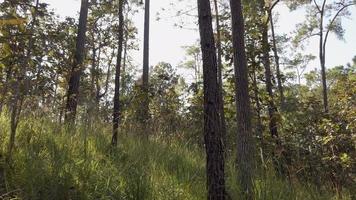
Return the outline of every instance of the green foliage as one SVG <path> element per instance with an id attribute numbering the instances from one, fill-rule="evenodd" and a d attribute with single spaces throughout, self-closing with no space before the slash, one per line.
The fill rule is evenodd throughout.
<path id="1" fill-rule="evenodd" d="M 6 188 L 7 198 L 28 199 L 158 199 L 164 200 L 169 199 L 206 199 L 205 178 L 205 163 L 203 149 L 177 138 L 168 143 L 154 137 L 148 140 L 135 136 L 130 136 L 129 133 L 121 132 L 119 147 L 113 149 L 110 145 L 110 135 L 111 131 L 107 129 L 108 125 L 96 123 L 90 131 L 84 127 L 78 127 L 75 134 L 66 132 L 66 128 L 57 125 L 45 119 L 28 118 L 20 123 L 18 132 L 17 143 L 11 162 L 7 164 L 0 162 L 0 169 L 4 168 Z M 290 183 L 274 175 L 273 170 L 268 170 L 258 175 L 255 181 L 256 199 L 334 199 L 334 194 L 325 190 L 321 195 L 313 184 L 302 184 L 295 180 Z M 233 200 L 239 197 L 239 190 L 237 186 L 234 158 L 229 158 L 227 163 L 228 191 Z M 7 127 L 8 122 L 6 117 L 2 116 L 0 122 L 1 149 L 0 154 L 4 155 L 6 144 L 8 140 Z M 349 199 L 346 190 L 343 199 Z M 347 160 L 347 156 L 342 155 L 342 159 Z M 267 160 L 266 165 L 272 165 Z"/>

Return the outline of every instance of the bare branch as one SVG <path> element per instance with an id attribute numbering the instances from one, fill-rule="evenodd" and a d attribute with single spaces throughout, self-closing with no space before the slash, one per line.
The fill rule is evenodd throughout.
<path id="1" fill-rule="evenodd" d="M 350 6 L 355 5 L 356 5 L 356 3 L 349 3 L 351 4 L 342 5 L 344 6 L 340 8 L 336 13 L 330 22 L 327 28 L 327 32 L 326 32 L 323 44 L 323 49 L 325 52 L 326 44 L 327 40 L 330 32 L 332 28 L 332 26 L 337 18 L 343 10 Z"/>

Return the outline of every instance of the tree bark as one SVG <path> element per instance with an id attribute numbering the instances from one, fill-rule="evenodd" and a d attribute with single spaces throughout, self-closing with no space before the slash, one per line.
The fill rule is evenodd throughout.
<path id="1" fill-rule="evenodd" d="M 321 68 L 322 81 L 323 93 L 323 100 L 324 112 L 327 113 L 328 113 L 328 101 L 327 86 L 326 75 L 325 56 L 325 48 L 323 48 L 324 46 L 324 14 L 325 10 L 326 0 L 324 0 L 323 3 L 323 4 L 320 10 L 320 22 L 319 27 L 320 31 L 319 36 L 319 56 Z"/>
<path id="2" fill-rule="evenodd" d="M 238 129 L 237 130 L 237 165 L 238 175 L 237 179 L 240 184 L 241 191 L 244 199 L 252 200 L 254 198 L 253 189 L 254 153 L 254 144 L 252 135 L 250 102 L 248 82 L 248 72 L 245 48 L 244 35 L 245 32 L 244 27 L 244 23 L 241 0 L 230 0 L 231 13 L 232 19 L 232 34 L 234 58 L 236 100 Z"/>
<path id="3" fill-rule="evenodd" d="M 142 121 L 145 128 L 146 129 L 148 119 L 149 119 L 149 68 L 149 37 L 150 29 L 149 31 L 150 25 L 150 0 L 145 0 L 145 9 L 144 30 L 144 39 L 143 68 L 143 74 L 142 78 L 143 84 L 142 86 L 143 90 L 143 95 L 142 113 L 143 121 Z"/>
<path id="4" fill-rule="evenodd" d="M 121 75 L 120 77 L 120 72 L 122 57 L 123 46 L 124 22 L 123 10 L 124 4 L 124 0 L 120 0 L 119 3 L 119 15 L 118 44 L 117 61 L 116 65 L 115 80 L 115 88 L 114 97 L 113 102 L 114 100 L 113 117 L 113 129 L 112 142 L 111 142 L 113 146 L 116 146 L 118 141 L 118 133 L 120 113 L 120 81 Z"/>
<path id="5" fill-rule="evenodd" d="M 223 70 L 222 57 L 221 36 L 220 18 L 219 13 L 218 3 L 217 0 L 214 0 L 215 14 L 216 28 L 217 42 L 216 40 L 217 52 L 217 65 L 218 63 L 217 71 L 219 90 L 219 108 L 220 112 L 221 130 L 222 137 L 224 148 L 225 146 L 224 150 L 226 150 L 227 142 L 227 133 L 225 116 L 224 107 L 223 85 L 222 68 Z"/>
<path id="6" fill-rule="evenodd" d="M 271 9 L 269 12 L 269 17 L 271 28 L 272 37 L 273 45 L 273 49 L 275 61 L 277 78 L 278 89 L 280 97 L 280 106 L 283 111 L 284 108 L 285 100 L 283 87 L 282 80 L 282 74 L 281 74 L 279 58 L 277 46 L 275 32 L 273 18 L 273 14 Z"/>
<path id="7" fill-rule="evenodd" d="M 268 34 L 268 30 L 267 26 L 264 26 L 262 32 L 262 38 L 263 58 L 263 62 L 265 69 L 266 87 L 266 89 L 268 96 L 268 102 L 269 124 L 269 128 L 272 138 L 277 139 L 278 139 L 278 129 L 277 125 L 276 116 L 277 112 L 278 112 L 274 102 L 273 88 L 272 81 L 272 74 L 270 65 L 269 50 Z"/>
<path id="8" fill-rule="evenodd" d="M 88 0 L 81 0 L 81 6 L 78 31 L 76 42 L 76 46 L 74 62 L 72 67 L 71 74 L 68 85 L 67 100 L 65 118 L 66 123 L 70 123 L 74 124 L 76 116 L 78 100 L 79 90 L 80 78 L 84 68 L 83 64 L 85 56 L 85 44 L 86 40 L 87 22 L 88 13 L 89 5 Z"/>
<path id="9" fill-rule="evenodd" d="M 269 50 L 270 52 L 270 47 L 268 37 L 268 23 L 263 20 L 262 21 L 262 28 L 261 26 L 262 32 L 262 61 L 265 68 L 266 87 L 266 91 L 268 95 L 268 101 L 267 99 L 268 104 L 269 122 L 269 127 L 270 133 L 273 139 L 275 139 L 279 144 L 278 140 L 279 138 L 278 133 L 278 129 L 277 124 L 276 115 L 278 111 L 276 105 L 275 107 L 273 89 L 272 76 L 270 59 Z M 265 2 L 264 0 L 260 0 L 260 6 L 261 12 L 265 13 L 266 9 L 265 6 Z"/>
<path id="10" fill-rule="evenodd" d="M 214 35 L 212 25 L 212 17 L 210 4 L 210 0 L 198 0 L 198 6 L 199 28 L 200 34 L 203 65 L 204 100 L 204 136 L 206 152 L 206 163 L 207 177 L 208 199 L 211 200 L 221 200 L 225 199 L 226 192 L 225 189 L 224 164 L 224 155 L 219 110 L 219 91 L 217 72 L 217 54 L 214 39 Z"/>

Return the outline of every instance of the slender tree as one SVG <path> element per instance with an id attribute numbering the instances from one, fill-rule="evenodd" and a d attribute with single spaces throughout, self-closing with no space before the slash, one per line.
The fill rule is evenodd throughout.
<path id="1" fill-rule="evenodd" d="M 116 64 L 115 83 L 115 88 L 114 97 L 113 102 L 114 100 L 113 117 L 113 128 L 112 145 L 117 145 L 118 131 L 119 126 L 120 110 L 120 71 L 122 62 L 122 57 L 124 38 L 124 17 L 123 13 L 124 3 L 125 0 L 120 0 L 119 3 L 119 9 L 118 13 L 119 17 L 118 38 L 118 45 L 117 60 Z"/>
<path id="2" fill-rule="evenodd" d="M 79 90 L 80 78 L 82 73 L 84 69 L 85 48 L 86 37 L 87 25 L 87 20 L 88 14 L 89 4 L 88 0 L 82 0 L 81 5 L 78 31 L 76 41 L 76 48 L 75 53 L 74 62 L 72 66 L 71 73 L 68 85 L 67 96 L 66 110 L 65 117 L 65 121 L 68 123 L 74 123 L 76 115 L 78 100 Z"/>
<path id="3" fill-rule="evenodd" d="M 238 129 L 237 130 L 237 164 L 238 176 L 237 178 L 240 184 L 241 190 L 243 195 L 243 199 L 253 199 L 253 182 L 254 156 L 252 131 L 251 122 L 251 115 L 250 100 L 248 88 L 248 72 L 245 48 L 244 35 L 244 23 L 241 0 L 230 0 L 231 13 L 232 19 L 232 35 L 234 59 L 236 100 Z"/>
<path id="4" fill-rule="evenodd" d="M 206 153 L 207 184 L 208 192 L 208 200 L 220 200 L 225 199 L 225 189 L 224 166 L 224 157 L 222 137 L 219 110 L 219 90 L 217 72 L 217 54 L 214 39 L 214 35 L 212 25 L 212 18 L 210 2 L 209 0 L 198 0 L 198 6 L 199 28 L 200 34 L 203 65 L 204 100 L 204 134 Z"/>
<path id="5" fill-rule="evenodd" d="M 142 107 L 143 122 L 147 125 L 147 121 L 149 117 L 149 100 L 148 96 L 149 82 L 149 37 L 150 29 L 149 31 L 150 25 L 150 0 L 145 0 L 145 8 L 144 29 L 144 41 L 143 66 L 142 85 L 144 97 Z"/>
<path id="6" fill-rule="evenodd" d="M 341 17 L 351 15 L 347 12 L 348 7 L 356 5 L 356 0 L 345 0 L 333 1 L 328 3 L 327 0 L 323 0 L 319 3 L 315 0 L 311 1 L 305 1 L 310 5 L 307 10 L 307 17 L 306 22 L 298 25 L 299 30 L 296 39 L 297 42 L 300 42 L 309 37 L 317 36 L 319 40 L 319 58 L 321 70 L 321 74 L 323 93 L 322 91 L 324 112 L 328 114 L 328 89 L 326 77 L 326 47 L 329 36 L 332 32 L 336 34 L 339 38 L 343 38 L 344 30 L 341 23 Z M 306 3 L 303 0 L 302 3 Z"/>
<path id="7" fill-rule="evenodd" d="M 219 88 L 219 107 L 220 111 L 221 129 L 224 145 L 226 148 L 226 141 L 227 143 L 226 134 L 226 124 L 224 108 L 223 84 L 222 69 L 223 69 L 222 58 L 221 36 L 220 18 L 219 13 L 219 9 L 217 0 L 214 0 L 215 15 L 216 31 L 216 36 L 217 58 L 218 67 L 217 68 L 217 72 Z"/>
<path id="8" fill-rule="evenodd" d="M 273 10 L 275 7 L 280 1 L 281 0 L 276 0 L 276 1 L 272 3 L 268 9 L 268 12 L 269 20 L 271 28 L 271 32 L 273 47 L 274 59 L 276 67 L 276 71 L 277 83 L 279 93 L 280 103 L 280 108 L 283 109 L 284 109 L 285 99 L 284 95 L 284 91 L 282 81 L 282 73 L 280 67 L 280 59 L 278 51 L 276 38 L 275 29 L 273 18 Z"/>
<path id="9" fill-rule="evenodd" d="M 262 42 L 261 40 L 262 46 L 262 61 L 265 68 L 266 89 L 268 96 L 268 104 L 269 124 L 269 128 L 271 136 L 279 143 L 278 129 L 277 124 L 277 120 L 276 115 L 278 112 L 277 108 L 274 102 L 274 95 L 273 90 L 272 75 L 270 57 L 269 50 L 270 52 L 270 46 L 268 38 L 268 22 L 264 20 L 262 20 L 262 25 L 261 29 L 262 33 Z M 260 6 L 261 12 L 266 13 L 265 1 L 264 0 L 260 0 Z M 269 16 L 267 15 L 261 15 L 264 16 Z M 261 19 L 265 19 L 264 17 Z"/>

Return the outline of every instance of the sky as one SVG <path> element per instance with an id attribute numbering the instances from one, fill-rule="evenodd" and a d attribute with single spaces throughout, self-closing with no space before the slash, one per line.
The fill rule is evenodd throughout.
<path id="1" fill-rule="evenodd" d="M 154 65 L 162 61 L 170 63 L 175 67 L 185 59 L 185 53 L 181 46 L 192 45 L 198 41 L 199 37 L 197 30 L 176 28 L 174 25 L 179 19 L 171 16 L 175 15 L 177 10 L 186 6 L 184 2 L 174 6 L 170 5 L 170 0 L 151 0 L 151 16 L 150 39 L 150 65 Z M 346 30 L 344 41 L 340 41 L 333 35 L 330 36 L 327 46 L 326 59 L 326 63 L 327 67 L 331 67 L 344 64 L 349 63 L 356 54 L 356 6 L 352 6 L 350 10 L 352 14 L 350 18 L 343 20 L 343 24 Z M 304 13 L 301 11 L 290 12 L 286 6 L 279 4 L 274 11 L 279 14 L 276 26 L 276 34 L 286 34 L 290 35 L 295 29 L 296 24 L 304 21 Z M 41 0 L 47 3 L 62 17 L 66 16 L 77 17 L 80 7 L 80 0 Z M 138 35 L 140 47 L 142 47 L 143 37 L 143 9 L 137 15 L 131 16 L 138 29 Z M 309 44 L 304 51 L 306 53 L 311 53 L 316 56 L 318 55 L 318 40 L 315 38 L 310 40 Z M 136 65 L 140 66 L 142 62 L 142 48 L 140 51 L 132 52 L 133 57 Z M 317 59 L 309 64 L 309 70 L 320 67 Z M 165 20 L 156 21 L 156 13 L 159 11 Z M 191 3 L 195 0 L 185 0 Z M 191 18 L 190 20 L 193 22 L 197 19 Z M 162 8 L 165 10 L 163 13 Z"/>

